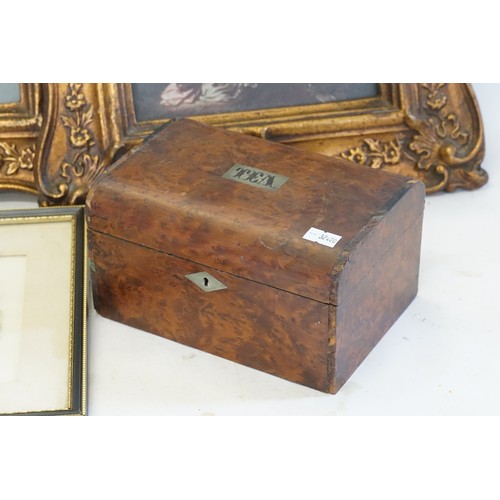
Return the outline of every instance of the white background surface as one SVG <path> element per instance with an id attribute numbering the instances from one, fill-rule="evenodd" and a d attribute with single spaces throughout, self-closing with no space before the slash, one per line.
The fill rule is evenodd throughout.
<path id="1" fill-rule="evenodd" d="M 483 165 L 490 175 L 489 184 L 476 191 L 434 195 L 426 198 L 419 295 L 336 396 L 324 394 L 99 317 L 91 306 L 89 321 L 89 377 L 88 406 L 90 415 L 500 415 L 500 319 L 498 302 L 500 281 L 500 188 L 498 178 L 500 159 L 500 84 L 476 84 L 474 88 L 481 108 L 486 137 L 486 157 Z M 0 193 L 0 209 L 37 205 L 30 196 L 19 193 Z"/>

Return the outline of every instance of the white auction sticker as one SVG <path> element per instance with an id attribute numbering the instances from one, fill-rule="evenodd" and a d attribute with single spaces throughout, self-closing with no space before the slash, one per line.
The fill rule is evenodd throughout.
<path id="1" fill-rule="evenodd" d="M 311 228 L 304 234 L 303 239 L 304 239 L 324 245 L 332 248 L 341 240 L 341 236 L 331 233 L 315 228 Z"/>

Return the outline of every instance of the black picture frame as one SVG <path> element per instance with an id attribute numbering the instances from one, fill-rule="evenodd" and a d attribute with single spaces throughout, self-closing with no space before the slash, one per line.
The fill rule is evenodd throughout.
<path id="1" fill-rule="evenodd" d="M 86 316 L 87 312 L 86 297 L 87 286 L 86 227 L 83 206 L 0 211 L 0 232 L 9 238 L 0 238 L 0 259 L 12 259 L 0 268 L 0 272 L 10 269 L 9 286 L 20 288 L 23 302 L 19 308 L 23 318 L 15 320 L 21 325 L 18 329 L 8 326 L 14 324 L 8 322 L 4 332 L 4 345 L 17 345 L 14 369 L 15 375 L 0 380 L 0 415 L 86 415 Z M 8 266 L 16 257 L 27 260 L 22 277 L 23 283 L 15 283 L 16 272 Z M 0 313 L 6 295 L 0 288 Z M 12 311 L 4 311 L 4 316 L 16 316 Z M 51 345 L 44 350 L 46 338 L 50 339 Z M 39 319 L 39 328 L 29 327 Z M 27 370 L 33 363 L 41 368 Z M 38 271 L 43 270 L 39 276 L 33 276 Z M 9 395 L 14 395 L 10 402 Z"/>

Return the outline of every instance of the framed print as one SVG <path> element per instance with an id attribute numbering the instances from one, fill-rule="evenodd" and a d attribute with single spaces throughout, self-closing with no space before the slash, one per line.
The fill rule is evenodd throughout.
<path id="1" fill-rule="evenodd" d="M 85 224 L 83 207 L 57 207 L 44 209 L 0 211 L 0 415 L 47 415 L 62 414 L 83 415 L 86 411 L 86 249 Z"/>
<path id="2" fill-rule="evenodd" d="M 324 103 L 352 101 L 364 98 L 374 98 L 380 95 L 379 85 L 375 83 L 186 83 L 132 83 L 130 89 L 135 115 L 139 122 L 145 122 L 172 118 L 268 109 L 319 104 Z"/>
<path id="3" fill-rule="evenodd" d="M 39 205 L 75 205 L 84 203 L 90 184 L 112 163 L 163 124 L 175 118 L 189 117 L 207 124 L 222 127 L 331 156 L 339 156 L 361 167 L 385 170 L 420 180 L 426 185 L 427 193 L 452 192 L 458 189 L 477 189 L 487 182 L 488 176 L 481 166 L 484 155 L 484 133 L 479 109 L 471 85 L 463 83 L 48 83 L 44 84 L 24 84 L 4 90 L 5 100 L 15 99 L 19 90 L 20 102 L 0 103 L 0 188 L 31 190 L 38 193 Z M 25 114 L 7 122 L 2 122 L 1 110 L 24 109 Z"/>

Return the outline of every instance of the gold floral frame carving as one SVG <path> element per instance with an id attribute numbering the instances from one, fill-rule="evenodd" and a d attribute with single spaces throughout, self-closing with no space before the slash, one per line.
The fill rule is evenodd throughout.
<path id="1" fill-rule="evenodd" d="M 485 184 L 489 178 L 481 166 L 484 155 L 484 137 L 481 117 L 474 93 L 469 84 L 380 84 L 378 97 L 346 101 L 199 116 L 193 117 L 203 122 L 332 156 L 339 156 L 365 167 L 385 170 L 423 180 L 429 193 L 441 191 L 452 192 L 458 188 L 475 189 Z M 89 83 L 82 84 L 53 83 L 49 84 L 22 84 L 19 105 L 0 105 L 0 188 L 17 189 L 38 193 L 40 205 L 75 204 L 82 203 L 93 180 L 117 158 L 141 141 L 156 128 L 168 120 L 139 121 L 136 116 L 131 84 Z"/>

